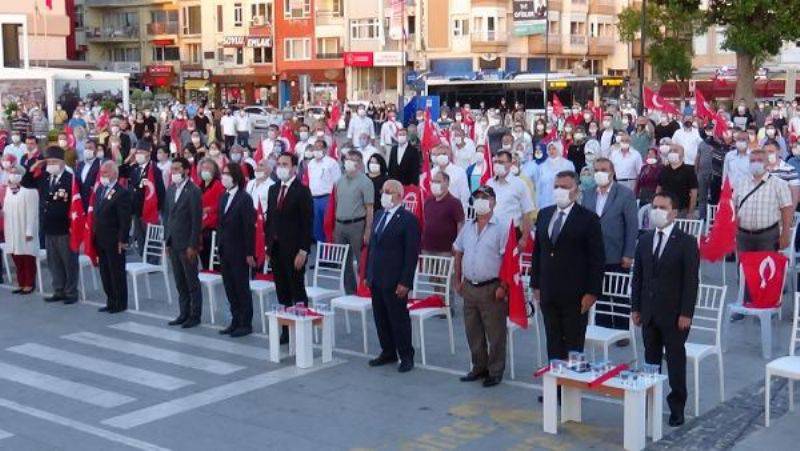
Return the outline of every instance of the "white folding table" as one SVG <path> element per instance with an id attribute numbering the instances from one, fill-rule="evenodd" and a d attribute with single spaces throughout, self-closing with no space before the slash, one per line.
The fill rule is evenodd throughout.
<path id="1" fill-rule="evenodd" d="M 300 368 L 311 368 L 314 362 L 313 353 L 313 327 L 317 326 L 322 328 L 322 363 L 332 362 L 333 330 L 331 322 L 334 318 L 332 312 L 319 312 L 315 315 L 300 316 L 286 312 L 265 312 L 268 319 L 269 336 L 270 362 L 280 362 L 280 330 L 282 326 L 288 326 L 290 339 L 289 346 L 290 356 L 294 350 L 296 366 Z"/>

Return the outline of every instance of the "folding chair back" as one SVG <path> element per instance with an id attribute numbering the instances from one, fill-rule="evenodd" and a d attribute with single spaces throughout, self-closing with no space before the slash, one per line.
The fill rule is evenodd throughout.
<path id="1" fill-rule="evenodd" d="M 144 246 L 143 259 L 144 262 L 149 262 L 151 259 L 159 261 L 158 265 L 165 265 L 165 253 L 164 230 L 163 225 L 152 224 L 148 224 L 146 232 L 146 237 Z"/>
<path id="2" fill-rule="evenodd" d="M 699 241 L 701 235 L 703 231 L 703 226 L 704 222 L 700 219 L 684 219 L 680 218 L 675 220 L 675 223 L 681 231 L 695 237 Z"/>
<path id="3" fill-rule="evenodd" d="M 414 277 L 414 296 L 417 298 L 423 298 L 434 295 L 443 296 L 445 301 L 445 305 L 449 307 L 450 303 L 450 283 L 453 271 L 454 262 L 454 258 L 450 257 L 426 255 L 420 255 Z"/>
<path id="4" fill-rule="evenodd" d="M 590 311 L 589 324 L 594 326 L 597 313 L 596 306 L 600 305 L 608 307 L 607 311 L 601 311 L 600 314 L 610 317 L 616 317 L 623 318 L 630 322 L 630 305 L 631 275 L 626 273 L 606 272 L 603 279 L 602 298 L 597 300 Z M 628 299 L 627 303 L 621 301 L 621 299 Z"/>
<path id="5" fill-rule="evenodd" d="M 313 280 L 313 286 L 319 287 L 319 280 L 330 280 L 336 282 L 338 289 L 344 293 L 344 275 L 346 258 L 349 245 L 343 244 L 326 243 L 319 241 L 317 243 L 315 266 Z"/>
<path id="6" fill-rule="evenodd" d="M 792 333 L 790 342 L 789 356 L 795 356 L 795 350 L 798 345 L 800 345 L 800 291 L 795 294 L 794 304 L 793 319 Z"/>
<path id="7" fill-rule="evenodd" d="M 699 334 L 712 337 L 714 346 L 721 346 L 721 338 L 722 318 L 724 310 L 724 304 L 727 287 L 703 284 L 700 284 L 698 289 L 697 300 L 691 328 L 693 338 Z"/>
<path id="8" fill-rule="evenodd" d="M 213 230 L 211 240 L 211 244 L 209 258 L 209 266 L 208 270 L 214 272 L 216 267 L 218 269 L 221 264 L 218 247 L 216 242 L 217 232 Z"/>

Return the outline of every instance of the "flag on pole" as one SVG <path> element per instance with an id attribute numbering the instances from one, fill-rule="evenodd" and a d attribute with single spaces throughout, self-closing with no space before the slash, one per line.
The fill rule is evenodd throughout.
<path id="1" fill-rule="evenodd" d="M 479 182 L 481 186 L 485 185 L 490 179 L 494 177 L 494 173 L 491 153 L 488 145 L 485 145 L 483 153 L 483 172 Z"/>
<path id="2" fill-rule="evenodd" d="M 94 246 L 93 237 L 94 211 L 94 207 L 96 202 L 97 190 L 99 183 L 96 182 L 91 194 L 89 204 L 85 218 L 83 238 L 83 252 L 92 262 L 93 266 L 97 267 L 99 264 L 99 260 L 98 255 Z"/>
<path id="3" fill-rule="evenodd" d="M 291 153 L 294 153 L 295 146 L 297 142 L 297 140 L 289 122 L 290 121 L 286 121 L 281 125 L 280 132 L 280 136 L 288 142 L 289 146 L 286 150 Z"/>
<path id="4" fill-rule="evenodd" d="M 709 104 L 702 93 L 699 89 L 695 89 L 696 112 L 696 116 L 706 121 L 714 119 L 716 115 L 712 110 Z"/>
<path id="5" fill-rule="evenodd" d="M 553 108 L 553 114 L 557 116 L 562 116 L 564 113 L 564 107 L 558 96 L 554 93 L 552 102 Z"/>
<path id="6" fill-rule="evenodd" d="M 328 152 L 329 156 L 338 162 L 340 161 L 340 156 L 338 151 L 338 147 L 334 136 L 332 139 L 332 143 L 330 147 Z"/>
<path id="7" fill-rule="evenodd" d="M 259 266 L 264 264 L 266 257 L 266 248 L 264 226 L 264 216 L 261 204 L 259 201 L 255 222 L 254 255 L 258 266 Z"/>
<path id="8" fill-rule="evenodd" d="M 262 140 L 259 139 L 257 145 L 255 153 L 253 155 L 253 159 L 255 160 L 256 164 L 260 163 L 264 156 L 262 141 Z"/>
<path id="9" fill-rule="evenodd" d="M 145 188 L 141 219 L 146 224 L 156 224 L 159 222 L 158 203 L 155 186 L 155 177 L 153 168 L 153 164 L 148 165 L 147 178 L 142 181 Z"/>
<path id="10" fill-rule="evenodd" d="M 644 106 L 650 110 L 657 110 L 675 114 L 676 115 L 680 115 L 679 110 L 674 105 L 652 90 L 648 87 L 644 87 Z"/>
<path id="11" fill-rule="evenodd" d="M 334 240 L 334 232 L 336 221 L 336 186 L 334 186 L 327 204 L 323 221 L 323 230 L 326 242 L 332 243 Z"/>
<path id="12" fill-rule="evenodd" d="M 85 214 L 81 198 L 80 190 L 77 183 L 77 176 L 73 174 L 71 191 L 72 190 L 70 209 L 70 249 L 74 252 L 78 252 L 82 243 L 85 241 Z"/>
<path id="13" fill-rule="evenodd" d="M 757 252 L 740 252 L 739 256 L 747 289 L 750 297 L 745 306 L 751 308 L 773 308 L 779 304 L 786 275 L 786 269 L 787 257 L 778 251 L 759 251 Z"/>
<path id="14" fill-rule="evenodd" d="M 718 205 L 719 206 L 712 226 L 708 235 L 702 235 L 699 245 L 700 256 L 705 260 L 713 262 L 721 260 L 736 249 L 736 239 L 737 227 L 734 204 L 732 198 L 732 189 L 729 178 L 726 178 L 723 184 Z"/>
<path id="15" fill-rule="evenodd" d="M 507 285 L 508 310 L 509 320 L 513 322 L 522 328 L 527 330 L 528 324 L 528 318 L 523 289 L 521 281 L 521 270 L 519 262 L 519 252 L 516 240 L 516 231 L 512 222 L 509 226 L 508 237 L 499 274 L 499 279 Z"/>
<path id="16" fill-rule="evenodd" d="M 338 128 L 338 124 L 341 117 L 341 111 L 338 101 L 333 106 L 331 112 L 330 117 L 327 123 L 328 128 L 333 132 Z"/>

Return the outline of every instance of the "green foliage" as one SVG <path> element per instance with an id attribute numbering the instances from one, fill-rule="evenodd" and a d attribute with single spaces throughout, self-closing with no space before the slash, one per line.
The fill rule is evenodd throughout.
<path id="1" fill-rule="evenodd" d="M 6 103 L 6 105 L 4 111 L 4 113 L 7 119 L 11 119 L 12 115 L 19 109 L 19 107 L 17 103 L 13 101 Z"/>
<path id="2" fill-rule="evenodd" d="M 794 0 L 709 0 L 709 8 L 705 17 L 705 25 L 710 26 L 720 26 L 726 28 L 725 37 L 722 47 L 740 54 L 745 54 L 755 59 L 754 63 L 767 57 L 777 55 L 785 41 L 791 41 L 800 39 L 800 26 L 796 23 L 800 15 L 800 1 Z"/>
<path id="3" fill-rule="evenodd" d="M 60 129 L 53 128 L 48 131 L 47 136 L 47 142 L 49 143 L 56 142 L 58 139 L 58 134 L 60 133 Z"/>
<path id="4" fill-rule="evenodd" d="M 108 100 L 103 100 L 100 104 L 101 109 L 105 111 L 112 112 L 116 109 L 117 105 L 113 100 L 107 99 Z"/>

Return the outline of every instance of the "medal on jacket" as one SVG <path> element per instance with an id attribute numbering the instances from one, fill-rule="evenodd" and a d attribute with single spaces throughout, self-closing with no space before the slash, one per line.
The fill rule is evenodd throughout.
<path id="1" fill-rule="evenodd" d="M 116 190 L 113 189 L 109 191 L 110 192 L 106 195 L 106 199 L 108 200 L 112 200 L 111 199 Z"/>

